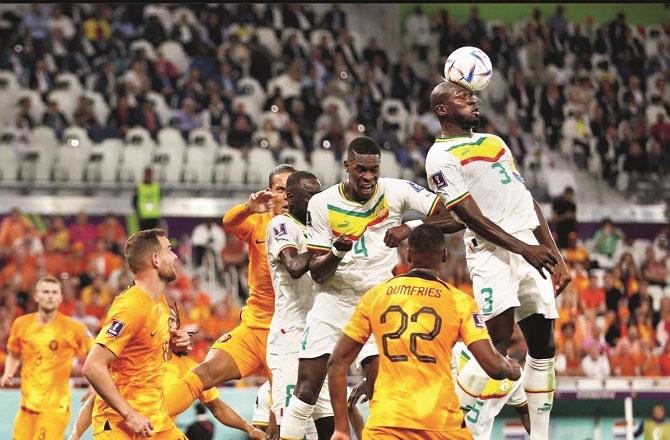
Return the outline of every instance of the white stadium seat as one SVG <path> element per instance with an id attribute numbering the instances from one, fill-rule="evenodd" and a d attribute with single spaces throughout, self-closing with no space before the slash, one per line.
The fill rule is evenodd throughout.
<path id="1" fill-rule="evenodd" d="M 68 72 L 62 72 L 55 76 L 54 83 L 54 87 L 60 90 L 63 90 L 72 94 L 75 98 L 82 94 L 84 88 L 81 83 L 79 79 L 75 74 Z M 62 84 L 62 87 L 58 87 L 58 86 Z"/>
<path id="2" fill-rule="evenodd" d="M 144 7 L 143 17 L 147 18 L 153 15 L 157 17 L 161 23 L 163 27 L 168 34 L 172 31 L 173 23 L 172 16 L 169 9 L 163 5 L 151 4 Z"/>
<path id="3" fill-rule="evenodd" d="M 118 139 L 107 139 L 102 142 L 91 147 L 88 160 L 85 167 L 85 179 L 89 182 L 113 182 L 117 181 L 120 158 L 123 147 L 123 142 Z"/>
<path id="4" fill-rule="evenodd" d="M 331 104 L 335 104 L 337 107 L 339 116 L 343 127 L 348 127 L 351 119 L 353 115 L 351 111 L 348 107 L 346 103 L 342 99 L 332 96 L 327 96 L 322 102 L 322 109 L 325 111 Z"/>
<path id="5" fill-rule="evenodd" d="M 42 121 L 43 115 L 46 109 L 45 103 L 43 101 L 41 95 L 38 91 L 30 89 L 23 89 L 19 92 L 18 99 L 25 97 L 29 98 L 31 102 L 31 108 L 30 115 L 35 123 L 41 123 Z"/>
<path id="6" fill-rule="evenodd" d="M 304 153 L 300 150 L 288 148 L 285 148 L 280 151 L 279 158 L 279 163 L 288 164 L 293 166 L 297 170 L 306 171 L 311 172 L 311 168 L 308 162 L 305 160 Z"/>
<path id="7" fill-rule="evenodd" d="M 247 184 L 267 185 L 267 177 L 271 171 L 275 168 L 276 165 L 270 150 L 259 147 L 252 147 L 248 154 L 248 163 L 252 165 L 248 167 L 247 174 Z"/>
<path id="8" fill-rule="evenodd" d="M 153 61 L 156 57 L 156 51 L 152 44 L 148 41 L 144 39 L 134 40 L 130 45 L 131 52 L 135 51 L 140 50 L 144 51 L 144 53 L 147 59 Z"/>
<path id="9" fill-rule="evenodd" d="M 204 145 L 191 144 L 187 146 L 185 154 L 186 158 L 184 166 L 184 181 L 188 183 L 209 184 L 212 180 L 212 174 L 215 150 Z"/>
<path id="10" fill-rule="evenodd" d="M 109 107 L 106 102 L 103 96 L 99 92 L 91 91 L 83 91 L 83 95 L 90 99 L 92 102 L 92 109 L 98 123 L 102 125 L 106 124 L 110 111 Z"/>
<path id="11" fill-rule="evenodd" d="M 215 151 L 213 170 L 213 184 L 224 184 L 228 183 L 233 184 L 239 184 L 243 183 L 246 166 L 241 153 L 237 150 L 227 146 L 222 146 Z"/>
<path id="12" fill-rule="evenodd" d="M 57 182 L 82 182 L 84 175 L 84 171 L 85 165 L 89 158 L 90 147 L 91 143 L 87 136 L 84 138 L 73 129 L 83 130 L 78 127 L 69 127 L 70 133 L 64 135 L 64 142 L 57 147 L 56 160 L 53 169 L 53 180 Z"/>
<path id="13" fill-rule="evenodd" d="M 333 49 L 334 45 L 334 41 L 332 35 L 329 31 L 322 29 L 315 29 L 311 31 L 310 40 L 311 46 L 318 46 L 321 44 L 321 40 L 325 37 L 326 41 L 327 41 L 326 45 L 329 49 Z"/>
<path id="14" fill-rule="evenodd" d="M 324 187 L 328 187 L 339 182 L 341 180 L 343 173 L 343 164 L 336 162 L 333 151 L 321 148 L 315 148 L 311 155 L 312 171 L 319 179 Z"/>
<path id="15" fill-rule="evenodd" d="M 180 181 L 185 157 L 185 151 L 186 145 L 180 133 L 175 129 L 171 128 L 161 129 L 158 135 L 158 143 L 153 153 L 152 166 L 156 180 L 160 182 L 164 182 L 175 183 Z"/>
<path id="16" fill-rule="evenodd" d="M 401 168 L 397 161 L 395 153 L 391 151 L 382 149 L 381 152 L 381 175 L 387 177 L 400 178 L 402 169 Z"/>
<path id="17" fill-rule="evenodd" d="M 0 182 L 12 182 L 16 180 L 17 174 L 17 165 L 19 162 L 16 150 L 12 145 L 0 144 Z"/>
<path id="18" fill-rule="evenodd" d="M 128 130 L 126 134 L 126 142 L 121 154 L 123 158 L 120 167 L 119 177 L 121 181 L 139 183 L 142 179 L 144 170 L 150 163 L 155 144 L 147 130 L 140 127 L 135 127 Z"/>
<path id="19" fill-rule="evenodd" d="M 64 115 L 68 121 L 72 121 L 77 102 L 76 101 L 79 95 L 74 95 L 66 91 L 62 90 L 52 90 L 47 96 L 47 102 L 52 100 L 56 102 L 58 108 Z"/>
<path id="20" fill-rule="evenodd" d="M 259 43 L 267 48 L 273 57 L 278 57 L 281 53 L 281 47 L 277 39 L 275 32 L 272 28 L 264 27 L 260 27 L 255 29 L 258 39 Z"/>
<path id="21" fill-rule="evenodd" d="M 190 61 L 189 57 L 185 53 L 181 43 L 174 41 L 166 41 L 160 45 L 159 50 L 165 57 L 174 63 L 176 68 L 180 75 L 185 73 L 188 69 L 190 65 Z"/>
<path id="22" fill-rule="evenodd" d="M 266 93 L 262 86 L 255 78 L 249 77 L 243 77 L 238 80 L 237 86 L 240 91 L 239 96 L 247 96 L 253 98 L 257 103 L 258 108 L 262 107 L 266 100 Z"/>
<path id="23" fill-rule="evenodd" d="M 158 93 L 153 91 L 146 92 L 146 98 L 154 103 L 154 108 L 162 125 L 167 126 L 171 117 L 172 111 L 169 106 L 166 102 L 164 96 Z"/>

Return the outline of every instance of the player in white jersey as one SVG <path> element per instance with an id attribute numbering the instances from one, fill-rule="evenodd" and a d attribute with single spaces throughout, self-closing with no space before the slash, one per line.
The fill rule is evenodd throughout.
<path id="1" fill-rule="evenodd" d="M 499 414 L 505 404 L 512 406 L 517 412 L 525 429 L 530 433 L 530 425 L 526 395 L 520 380 L 512 382 L 508 379 L 498 380 L 490 379 L 472 407 L 463 408 L 465 422 L 475 440 L 490 440 L 495 417 Z M 452 374 L 454 382 L 458 383 L 458 374 L 470 360 L 476 361 L 463 342 L 457 342 L 452 349 Z"/>
<path id="2" fill-rule="evenodd" d="M 296 171 L 289 176 L 286 186 L 286 194 L 288 205 L 288 212 L 275 217 L 269 222 L 266 237 L 268 260 L 275 297 L 275 308 L 269 331 L 267 349 L 267 361 L 272 374 L 272 408 L 279 426 L 284 412 L 289 403 L 296 385 L 298 373 L 298 354 L 307 313 L 311 309 L 314 299 L 314 283 L 309 273 L 309 255 L 307 248 L 306 227 L 307 205 L 312 196 L 321 191 L 321 184 L 313 174 L 302 171 Z M 333 431 L 333 413 L 329 398 L 327 387 L 322 387 L 312 417 L 322 438 L 329 438 Z"/>
<path id="3" fill-rule="evenodd" d="M 270 420 L 270 403 L 271 395 L 270 383 L 268 379 L 259 389 L 256 398 L 252 418 L 252 425 L 259 430 L 266 432 L 268 428 Z M 318 440 L 318 435 L 313 420 L 308 426 L 305 438 L 305 440 Z"/>
<path id="4" fill-rule="evenodd" d="M 437 85 L 431 93 L 430 104 L 442 127 L 442 135 L 431 148 L 426 159 L 426 170 L 430 188 L 442 197 L 446 208 L 467 227 L 465 235 L 467 265 L 472 278 L 475 297 L 484 317 L 494 345 L 501 354 L 507 354 L 515 321 L 519 324 L 528 346 L 523 382 L 528 395 L 532 439 L 548 439 L 549 415 L 552 406 L 555 377 L 554 368 L 555 344 L 553 337 L 553 320 L 558 317 L 554 296 L 561 292 L 570 280 L 567 269 L 556 246 L 540 208 L 527 190 L 515 166 L 510 150 L 498 136 L 471 131 L 479 123 L 479 113 L 473 93 L 449 81 Z M 480 394 L 489 377 L 473 362 L 469 362 L 461 373 L 461 402 Z M 545 268 L 553 277 L 553 282 L 543 273 Z"/>
<path id="5" fill-rule="evenodd" d="M 402 213 L 413 209 L 426 216 L 438 213 L 443 209 L 440 198 L 418 185 L 401 179 L 380 178 L 380 151 L 376 141 L 367 137 L 358 137 L 350 143 L 344 164 L 349 180 L 333 186 L 312 197 L 309 203 L 307 223 L 308 247 L 312 256 L 309 264 L 311 276 L 317 284 L 314 304 L 308 315 L 299 355 L 298 383 L 283 419 L 280 433 L 281 439 L 298 439 L 303 438 L 306 420 L 310 417 L 326 376 L 327 361 L 344 326 L 350 318 L 359 299 L 368 289 L 391 277 L 393 268 L 397 261 L 397 251 L 388 245 L 397 243 L 396 235 L 411 227 L 402 226 Z M 376 377 L 377 349 L 372 338 L 358 357 L 367 377 Z"/>

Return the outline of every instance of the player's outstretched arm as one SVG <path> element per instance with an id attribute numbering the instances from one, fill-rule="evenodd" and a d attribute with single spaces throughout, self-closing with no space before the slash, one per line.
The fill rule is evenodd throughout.
<path id="1" fill-rule="evenodd" d="M 0 380 L 0 387 L 7 387 L 12 385 L 13 379 L 21 363 L 21 359 L 19 355 L 15 353 L 9 352 L 5 362 L 4 372 Z"/>
<path id="2" fill-rule="evenodd" d="M 311 252 L 298 253 L 298 250 L 294 247 L 287 247 L 282 250 L 279 255 L 281 261 L 292 279 L 298 279 L 304 275 L 309 269 L 309 263 L 312 257 Z"/>
<path id="3" fill-rule="evenodd" d="M 322 283 L 335 273 L 340 263 L 348 251 L 352 249 L 353 245 L 353 241 L 340 235 L 333 243 L 333 248 L 328 252 L 310 251 L 311 257 L 309 264 L 309 268 L 311 276 L 316 283 Z"/>
<path id="4" fill-rule="evenodd" d="M 539 243 L 550 248 L 558 260 L 557 269 L 553 275 L 552 280 L 554 285 L 555 295 L 558 296 L 565 288 L 571 280 L 570 274 L 566 264 L 562 256 L 550 231 L 548 224 L 539 204 L 534 199 L 534 208 L 539 221 L 539 227 L 533 231 L 534 234 Z"/>
<path id="5" fill-rule="evenodd" d="M 347 372 L 349 367 L 359 353 L 363 345 L 343 333 L 336 344 L 328 362 L 328 372 L 329 390 L 335 421 L 335 431 L 332 438 L 335 439 L 350 440 L 350 429 L 348 415 L 347 392 Z"/>
<path id="6" fill-rule="evenodd" d="M 513 359 L 506 358 L 497 351 L 492 344 L 490 339 L 480 339 L 466 346 L 489 377 L 496 380 L 501 380 L 507 378 L 514 381 L 518 380 L 521 375 L 521 369 L 518 363 Z"/>
<path id="7" fill-rule="evenodd" d="M 112 378 L 109 368 L 112 362 L 116 357 L 114 353 L 104 346 L 98 343 L 96 343 L 90 352 L 86 360 L 83 371 L 84 375 L 101 398 L 113 409 L 124 418 L 125 423 L 134 433 L 149 437 L 148 436 L 152 435 L 153 426 L 147 418 L 133 410 L 132 408 L 119 392 Z"/>
<path id="8" fill-rule="evenodd" d="M 529 245 L 507 233 L 502 228 L 486 217 L 485 217 L 472 197 L 466 197 L 452 208 L 455 214 L 473 231 L 486 240 L 490 242 L 522 256 L 526 261 L 538 270 L 543 278 L 547 278 L 543 272 L 543 268 L 553 275 L 554 271 L 553 266 L 559 262 L 551 249 L 543 245 Z"/>
<path id="9" fill-rule="evenodd" d="M 91 393 L 87 392 L 87 398 L 79 411 L 76 419 L 74 423 L 73 430 L 67 440 L 79 440 L 91 424 L 92 418 L 92 413 L 94 401 L 96 396 L 95 392 Z"/>
<path id="10" fill-rule="evenodd" d="M 266 434 L 262 431 L 254 427 L 245 421 L 236 411 L 226 404 L 219 398 L 217 398 L 205 404 L 207 407 L 218 421 L 227 426 L 237 429 L 246 433 L 251 439 L 258 440 L 263 440 L 266 438 Z"/>

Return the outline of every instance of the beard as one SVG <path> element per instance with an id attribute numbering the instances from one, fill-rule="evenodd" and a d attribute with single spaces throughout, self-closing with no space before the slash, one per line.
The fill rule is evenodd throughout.
<path id="1" fill-rule="evenodd" d="M 169 283 L 175 280 L 176 280 L 177 276 L 175 269 L 172 267 L 161 267 L 158 271 L 158 275 L 161 280 L 167 283 Z"/>

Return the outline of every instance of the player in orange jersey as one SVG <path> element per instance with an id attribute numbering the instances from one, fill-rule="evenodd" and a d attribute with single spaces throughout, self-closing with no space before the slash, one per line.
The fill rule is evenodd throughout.
<path id="1" fill-rule="evenodd" d="M 205 360 L 173 387 L 166 388 L 166 398 L 171 413 L 179 413 L 188 408 L 202 391 L 229 381 L 260 373 L 270 376 L 266 360 L 267 335 L 274 310 L 274 292 L 268 266 L 267 253 L 265 242 L 268 223 L 271 218 L 286 211 L 287 205 L 285 194 L 287 177 L 295 170 L 291 165 L 280 165 L 271 172 L 269 179 L 269 187 L 252 195 L 246 203 L 235 206 L 226 213 L 223 219 L 224 230 L 233 233 L 248 244 L 249 252 L 249 297 L 245 306 L 242 310 L 242 323 L 230 332 L 223 335 L 213 344 Z"/>
<path id="2" fill-rule="evenodd" d="M 0 380 L 0 386 L 5 387 L 11 385 L 14 375 L 22 363 L 21 386 L 22 399 L 20 408 L 15 420 L 13 440 L 54 439 L 62 440 L 70 415 L 70 395 L 69 382 L 74 356 L 84 356 L 91 346 L 92 341 L 87 335 L 84 325 L 56 311 L 63 299 L 60 280 L 52 277 L 46 277 L 37 281 L 35 289 L 35 300 L 38 306 L 38 311 L 18 318 L 13 322 L 7 346 L 9 354 L 6 360 L 4 374 Z"/>
<path id="3" fill-rule="evenodd" d="M 349 323 L 345 326 L 330 358 L 328 370 L 329 389 L 335 415 L 335 431 L 332 440 L 351 440 L 347 415 L 346 377 L 348 368 L 370 336 L 374 335 L 379 351 L 379 368 L 370 405 L 370 413 L 362 439 L 447 440 L 473 439 L 465 425 L 451 374 L 451 352 L 454 345 L 461 337 L 483 369 L 494 379 L 518 380 L 522 371 L 517 363 L 502 356 L 494 348 L 478 307 L 471 297 L 447 284 L 438 277 L 441 265 L 446 261 L 444 234 L 436 226 L 425 224 L 417 227 L 409 237 L 408 261 L 411 268 L 409 273 L 389 280 L 371 289 L 361 298 Z"/>
<path id="4" fill-rule="evenodd" d="M 212 388 L 202 393 L 199 399 L 222 424 L 244 431 L 253 440 L 263 440 L 267 437 L 264 432 L 247 423 L 238 413 L 219 398 L 218 388 Z M 166 371 L 164 377 L 164 386 L 169 386 L 188 372 L 198 364 L 188 356 L 188 351 L 177 351 L 170 354 L 170 358 L 166 364 Z M 85 403 L 80 410 L 68 440 L 79 440 L 90 425 L 95 393 L 93 392 L 84 397 Z M 170 317 L 168 323 L 171 330 L 177 330 L 180 326 L 179 309 L 170 307 Z M 176 422 L 177 415 L 171 415 L 172 421 Z"/>
<path id="5" fill-rule="evenodd" d="M 137 232 L 128 239 L 125 249 L 126 261 L 134 277 L 134 284 L 116 297 L 108 312 L 101 330 L 84 366 L 84 374 L 98 394 L 95 400 L 92 418 L 94 440 L 121 439 L 136 439 L 150 436 L 158 440 L 181 440 L 186 438 L 176 427 L 169 415 L 164 399 L 163 384 L 166 364 L 171 350 L 178 350 L 189 346 L 190 336 L 183 330 L 170 330 L 168 325 L 169 309 L 164 294 L 167 284 L 177 279 L 174 264 L 177 258 L 164 231 L 155 229 Z"/>

